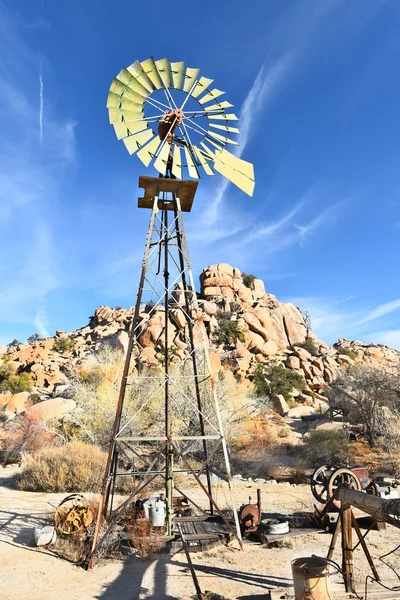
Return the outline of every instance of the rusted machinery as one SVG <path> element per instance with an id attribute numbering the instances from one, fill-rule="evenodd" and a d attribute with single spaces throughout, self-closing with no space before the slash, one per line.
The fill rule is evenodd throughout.
<path id="1" fill-rule="evenodd" d="M 241 506 L 239 510 L 239 518 L 242 534 L 242 535 L 251 533 L 255 533 L 260 522 L 262 514 L 261 501 L 261 490 L 257 488 L 257 504 L 252 504 L 250 496 L 249 499 L 249 503 Z"/>
<path id="2" fill-rule="evenodd" d="M 85 497 L 79 494 L 71 494 L 62 500 L 55 512 L 55 525 L 58 532 L 65 535 L 78 535 L 84 533 L 94 520 L 95 516 L 93 511 Z"/>
<path id="3" fill-rule="evenodd" d="M 356 466 L 348 468 L 341 468 L 331 467 L 324 465 L 314 471 L 311 481 L 311 491 L 316 500 L 322 504 L 326 504 L 329 498 L 333 496 L 334 492 L 340 485 L 344 484 L 349 488 L 360 491 L 362 490 L 372 495 L 379 495 L 378 485 L 369 477 L 368 468 L 363 466 Z"/>

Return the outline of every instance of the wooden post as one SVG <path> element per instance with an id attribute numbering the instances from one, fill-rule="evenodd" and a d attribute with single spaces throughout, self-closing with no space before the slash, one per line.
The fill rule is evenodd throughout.
<path id="1" fill-rule="evenodd" d="M 346 593 L 354 589 L 353 553 L 352 532 L 352 511 L 351 506 L 344 502 L 342 502 L 340 513 L 342 536 L 342 568 L 345 584 Z"/>

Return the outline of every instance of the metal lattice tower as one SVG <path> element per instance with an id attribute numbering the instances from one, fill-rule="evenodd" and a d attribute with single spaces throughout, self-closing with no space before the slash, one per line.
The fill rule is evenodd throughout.
<path id="1" fill-rule="evenodd" d="M 241 543 L 240 530 L 233 492 L 229 458 L 223 426 L 215 376 L 213 375 L 209 352 L 209 343 L 198 302 L 189 258 L 182 213 L 190 211 L 198 182 L 163 178 L 140 177 L 139 185 L 145 189 L 145 196 L 139 200 L 139 207 L 152 209 L 147 235 L 137 299 L 129 332 L 129 340 L 108 456 L 91 556 L 95 555 L 109 531 L 99 540 L 100 525 L 104 515 L 112 514 L 110 530 L 135 497 L 157 478 L 164 477 L 167 512 L 166 535 L 173 536 L 173 489 L 191 500 L 186 493 L 174 485 L 175 473 L 184 473 L 203 490 L 209 506 L 210 514 L 219 514 Z M 213 494 L 212 475 L 227 483 L 233 519 L 233 526 L 219 509 Z M 127 501 L 113 511 L 116 477 L 132 477 L 136 483 Z M 144 363 L 151 364 L 145 369 Z"/>

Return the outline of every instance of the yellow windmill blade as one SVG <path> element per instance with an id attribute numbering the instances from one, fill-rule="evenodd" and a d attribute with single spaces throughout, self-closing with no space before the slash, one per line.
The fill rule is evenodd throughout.
<path id="1" fill-rule="evenodd" d="M 196 86 L 191 95 L 195 98 L 196 98 L 209 88 L 208 87 L 212 84 L 214 80 L 209 78 L 201 77 L 197 83 Z"/>
<path id="2" fill-rule="evenodd" d="M 132 123 L 126 122 L 121 123 L 115 123 L 113 124 L 117 139 L 122 139 L 129 136 L 144 130 L 147 129 L 147 123 L 145 122 Z"/>
<path id="3" fill-rule="evenodd" d="M 198 148 L 194 148 L 195 153 L 197 158 L 201 165 L 207 175 L 214 175 L 214 173 L 208 163 L 207 160 L 203 154 Z"/>
<path id="4" fill-rule="evenodd" d="M 235 114 L 231 113 L 225 113 L 222 115 L 211 115 L 213 114 L 208 115 L 208 118 L 211 120 L 238 120 L 238 118 Z"/>
<path id="5" fill-rule="evenodd" d="M 217 159 L 214 163 L 214 167 L 216 171 L 223 175 L 230 181 L 251 197 L 253 194 L 255 183 L 250 178 Z"/>
<path id="6" fill-rule="evenodd" d="M 185 146 L 184 148 L 189 174 L 192 178 L 194 178 L 198 179 L 199 175 L 195 164 L 189 151 L 187 147 Z"/>
<path id="7" fill-rule="evenodd" d="M 173 82 L 173 87 L 176 89 L 181 89 L 182 87 L 183 76 L 184 68 L 185 63 L 183 61 L 179 62 L 172 62 L 171 65 L 171 70 Z"/>
<path id="8" fill-rule="evenodd" d="M 204 107 L 204 110 L 208 112 L 220 109 L 229 108 L 235 106 L 227 101 L 222 101 L 224 102 L 214 104 L 206 107 Z"/>
<path id="9" fill-rule="evenodd" d="M 222 150 L 216 157 L 216 161 L 217 160 L 223 163 L 241 173 L 254 180 L 254 168 L 252 163 L 243 160 L 226 150 Z"/>
<path id="10" fill-rule="evenodd" d="M 109 108 L 109 120 L 111 124 L 119 122 L 126 122 L 139 120 L 144 118 L 144 111 L 139 109 L 135 111 L 126 110 L 122 110 L 118 108 Z"/>
<path id="11" fill-rule="evenodd" d="M 226 93 L 225 92 L 217 89 L 218 88 L 214 88 L 213 90 L 207 92 L 207 94 L 198 100 L 200 104 L 204 104 L 212 100 L 213 100 L 222 95 Z"/>
<path id="12" fill-rule="evenodd" d="M 172 83 L 171 74 L 171 67 L 170 62 L 168 58 L 166 58 L 155 61 L 156 68 L 163 83 L 164 87 L 169 88 L 173 87 Z"/>
<path id="13" fill-rule="evenodd" d="M 151 57 L 140 63 L 143 70 L 151 81 L 155 89 L 162 89 L 163 85 L 163 82 L 158 71 L 153 57 Z"/>
<path id="14" fill-rule="evenodd" d="M 205 154 L 205 156 L 211 160 L 215 160 L 216 154 L 213 150 L 208 147 L 204 142 L 200 142 L 200 147 L 201 145 L 204 151 L 205 152 L 201 151 Z M 220 146 L 218 146 L 219 150 L 221 150 Z"/>
<path id="15" fill-rule="evenodd" d="M 181 179 L 182 179 L 182 167 L 181 154 L 181 150 L 179 146 L 174 146 L 173 154 L 172 173 L 176 178 Z"/>
<path id="16" fill-rule="evenodd" d="M 184 76 L 183 91 L 189 93 L 195 82 L 198 75 L 200 71 L 200 69 L 191 68 L 187 67 Z"/>
<path id="17" fill-rule="evenodd" d="M 147 167 L 149 166 L 151 161 L 154 157 L 158 148 L 160 141 L 159 137 L 157 135 L 140 149 L 137 153 L 137 157 L 141 160 L 143 164 Z"/>
<path id="18" fill-rule="evenodd" d="M 132 74 L 137 83 L 147 92 L 147 95 L 154 91 L 154 87 L 151 80 L 143 69 L 139 61 L 135 61 L 134 63 L 127 68 L 127 71 Z"/>
<path id="19" fill-rule="evenodd" d="M 216 128 L 227 132 L 239 134 L 240 132 L 241 131 L 237 128 L 231 127 L 225 125 L 221 125 L 212 123 L 210 123 L 210 127 Z"/>
<path id="20" fill-rule="evenodd" d="M 169 154 L 171 150 L 171 145 L 166 141 L 165 140 L 154 163 L 154 168 L 160 173 L 165 173 L 167 165 Z"/>
<path id="21" fill-rule="evenodd" d="M 144 100 L 143 98 L 137 99 L 133 99 L 123 96 L 118 95 L 113 92 L 109 92 L 107 100 L 107 108 L 116 108 L 124 110 L 132 110 L 134 111 L 139 109 L 143 110 Z"/>
<path id="22" fill-rule="evenodd" d="M 207 131 L 207 134 L 213 138 L 219 140 L 225 144 L 239 145 L 238 142 L 237 142 L 226 137 L 216 133 L 212 131 Z M 211 141 L 209 137 L 208 139 L 210 141 Z"/>
<path id="23" fill-rule="evenodd" d="M 144 131 L 130 136 L 123 139 L 123 141 L 130 155 L 132 155 L 154 136 L 154 132 L 149 128 Z"/>
<path id="24" fill-rule="evenodd" d="M 133 101 L 142 102 L 142 104 L 145 100 L 145 98 L 139 94 L 134 90 L 130 87 L 124 84 L 117 79 L 114 79 L 110 87 L 110 92 Z"/>

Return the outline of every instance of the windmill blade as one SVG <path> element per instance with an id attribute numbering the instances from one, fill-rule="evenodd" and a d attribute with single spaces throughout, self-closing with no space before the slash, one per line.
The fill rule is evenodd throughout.
<path id="1" fill-rule="evenodd" d="M 125 97 L 133 101 L 144 102 L 145 99 L 139 94 L 126 85 L 121 82 L 117 79 L 113 79 L 112 83 L 110 87 L 110 92 L 111 92 L 117 95 Z"/>
<path id="2" fill-rule="evenodd" d="M 228 138 L 219 134 L 215 133 L 211 131 L 208 131 L 207 134 L 208 135 L 212 136 L 214 139 L 216 138 L 225 144 L 229 143 L 233 145 L 239 145 L 238 142 L 231 140 Z"/>
<path id="3" fill-rule="evenodd" d="M 169 88 L 174 87 L 172 86 L 171 71 L 171 67 L 170 62 L 168 58 L 166 58 L 155 61 L 156 67 L 164 87 Z"/>
<path id="4" fill-rule="evenodd" d="M 182 87 L 183 76 L 184 68 L 184 64 L 186 64 L 183 61 L 179 62 L 171 63 L 171 68 L 173 83 L 173 87 L 176 89 L 181 89 Z"/>
<path id="5" fill-rule="evenodd" d="M 201 77 L 198 82 L 191 95 L 195 98 L 199 96 L 212 84 L 214 80 L 209 78 Z"/>
<path id="6" fill-rule="evenodd" d="M 177 146 L 175 144 L 174 148 L 173 153 L 172 174 L 179 179 L 182 179 L 182 166 L 181 153 L 181 149 Z"/>
<path id="7" fill-rule="evenodd" d="M 116 123 L 113 125 L 117 138 L 118 139 L 122 139 L 129 136 L 144 130 L 148 128 L 146 121 L 141 122 L 133 123 Z"/>
<path id="8" fill-rule="evenodd" d="M 123 139 L 123 141 L 130 155 L 132 155 L 138 150 L 155 135 L 153 131 L 149 128 L 142 132 L 135 134 Z"/>
<path id="9" fill-rule="evenodd" d="M 149 93 L 147 94 L 154 92 L 154 87 L 151 81 L 143 69 L 139 61 L 135 61 L 134 63 L 127 68 L 127 71 L 131 73 L 139 85 L 145 89 Z"/>
<path id="10" fill-rule="evenodd" d="M 138 95 L 145 99 L 149 96 L 151 92 L 150 92 L 133 76 L 131 80 L 128 85 L 123 83 L 117 79 L 114 79 L 111 87 L 109 88 L 113 91 L 117 91 L 113 89 L 113 84 L 116 88 L 120 88 L 123 86 L 122 90 L 125 95 L 129 91 L 133 92 Z"/>
<path id="11" fill-rule="evenodd" d="M 213 100 L 222 95 L 226 93 L 225 92 L 217 89 L 218 88 L 214 88 L 213 90 L 207 92 L 207 94 L 198 100 L 200 104 L 204 104 L 212 100 Z"/>
<path id="12" fill-rule="evenodd" d="M 207 107 L 204 107 L 204 110 L 208 112 L 210 111 L 227 108 L 229 108 L 235 106 L 227 101 L 223 101 L 223 102 L 211 105 Z"/>
<path id="13" fill-rule="evenodd" d="M 126 122 L 133 121 L 144 118 L 144 112 L 141 110 L 132 111 L 117 109 L 119 108 L 109 108 L 109 120 L 111 124 L 119 122 Z"/>
<path id="14" fill-rule="evenodd" d="M 163 89 L 163 84 L 162 80 L 158 71 L 153 57 L 151 57 L 140 63 L 142 68 L 143 69 L 153 85 L 155 89 Z"/>
<path id="15" fill-rule="evenodd" d="M 225 126 L 227 125 L 222 125 L 211 123 L 210 122 L 210 127 L 216 128 L 222 130 L 232 133 L 240 133 L 240 130 L 237 128 L 231 127 Z"/>
<path id="16" fill-rule="evenodd" d="M 142 98 L 133 100 L 130 98 L 118 95 L 113 92 L 109 92 L 107 100 L 107 108 L 115 108 L 125 110 L 129 110 L 134 111 L 142 109 L 143 111 L 144 99 Z"/>
<path id="17" fill-rule="evenodd" d="M 255 183 L 249 178 L 245 175 L 237 171 L 231 167 L 220 161 L 217 158 L 214 164 L 214 169 L 221 174 L 247 194 L 252 197 L 254 188 Z"/>
<path id="18" fill-rule="evenodd" d="M 152 159 L 155 155 L 157 150 L 160 143 L 159 135 L 155 135 L 155 137 L 151 140 L 137 152 L 137 156 L 142 162 L 146 167 L 148 167 Z"/>
<path id="19" fill-rule="evenodd" d="M 223 163 L 228 166 L 245 175 L 253 180 L 255 179 L 254 174 L 254 168 L 252 163 L 243 160 L 226 150 L 222 150 L 216 157 L 216 160 Z"/>
<path id="20" fill-rule="evenodd" d="M 159 173 L 163 174 L 165 173 L 169 155 L 171 149 L 171 145 L 168 142 L 164 141 L 156 160 L 153 165 Z"/>
<path id="21" fill-rule="evenodd" d="M 201 151 L 206 157 L 207 158 L 214 161 L 216 156 L 215 152 L 211 149 L 202 141 L 200 144 L 204 150 L 206 152 Z M 218 145 L 219 150 L 221 150 L 221 149 Z"/>
<path id="22" fill-rule="evenodd" d="M 202 153 L 198 148 L 194 148 L 194 149 L 196 156 L 204 170 L 207 175 L 214 175 L 214 173 L 208 163 L 207 160 Z"/>
<path id="23" fill-rule="evenodd" d="M 198 171 L 190 153 L 187 147 L 185 145 L 184 150 L 185 154 L 187 163 L 187 167 L 189 172 L 190 177 L 197 179 L 199 179 L 199 176 Z"/>
<path id="24" fill-rule="evenodd" d="M 185 71 L 184 77 L 183 90 L 188 93 L 191 89 L 200 71 L 200 69 L 192 68 L 186 68 L 186 73 Z"/>
<path id="25" fill-rule="evenodd" d="M 238 118 L 235 114 L 229 113 L 228 114 L 218 115 L 211 115 L 213 114 L 208 115 L 208 118 L 214 120 L 238 120 Z"/>

